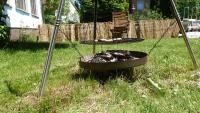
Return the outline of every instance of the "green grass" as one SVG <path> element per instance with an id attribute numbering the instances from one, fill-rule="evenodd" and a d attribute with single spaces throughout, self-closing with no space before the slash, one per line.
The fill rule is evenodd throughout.
<path id="1" fill-rule="evenodd" d="M 114 113 L 118 112 L 153 113 L 178 113 L 189 112 L 196 113 L 200 112 L 200 86 L 198 86 L 200 78 L 191 76 L 194 72 L 192 63 L 184 43 L 183 39 L 163 39 L 161 42 L 149 56 L 147 65 L 136 68 L 136 74 L 142 76 L 135 81 L 123 75 L 108 79 L 102 86 L 100 79 L 92 75 L 88 76 L 84 75 L 78 65 L 79 56 L 69 43 L 61 44 L 57 44 L 55 49 L 46 89 L 44 99 L 40 101 L 37 99 L 39 86 L 45 60 L 47 54 L 48 44 L 42 43 L 13 43 L 6 48 L 0 50 L 0 74 L 1 78 L 0 83 L 0 112 L 5 113 L 10 112 L 15 113 L 56 112 L 60 113 L 73 112 L 103 112 Z M 146 40 L 146 41 L 139 43 L 113 45 L 97 46 L 98 51 L 109 49 L 118 49 L 135 50 L 149 52 L 153 45 L 158 40 Z M 191 44 L 199 65 L 200 55 L 200 39 L 192 39 Z M 74 43 L 83 55 L 91 54 L 92 50 L 92 46 L 82 45 Z M 150 84 L 146 80 L 147 75 L 162 88 L 162 94 Z"/>

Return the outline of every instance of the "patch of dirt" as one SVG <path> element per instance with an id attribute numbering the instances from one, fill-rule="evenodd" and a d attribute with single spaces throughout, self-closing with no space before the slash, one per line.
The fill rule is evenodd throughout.
<path id="1" fill-rule="evenodd" d="M 159 80 L 159 83 L 165 87 L 166 86 L 167 87 L 168 86 L 173 87 L 177 85 L 177 82 L 175 80 L 171 79 L 167 79 L 163 80 Z"/>
<path id="2" fill-rule="evenodd" d="M 23 97 L 19 98 L 16 102 L 16 104 L 22 106 L 20 107 L 27 106 L 35 106 L 39 105 L 39 99 L 37 93 L 38 92 L 31 92 L 29 93 Z"/>
<path id="3" fill-rule="evenodd" d="M 53 100 L 57 98 L 60 98 L 61 100 L 61 102 L 65 103 L 69 101 L 68 96 L 71 90 L 68 86 L 62 86 L 60 87 L 51 89 L 45 93 L 48 94 L 43 96 L 45 97 L 41 100 L 45 100 L 46 98 L 45 96 L 49 97 L 47 98 L 52 98 Z M 26 95 L 20 98 L 16 101 L 16 104 L 22 106 L 22 107 L 25 106 L 35 106 L 35 107 L 39 106 L 42 101 L 41 102 L 38 96 L 38 92 L 36 91 L 28 93 Z"/>
<path id="4" fill-rule="evenodd" d="M 75 73 L 79 72 L 80 69 L 78 64 L 73 67 L 71 67 L 70 72 L 71 73 Z"/>
<path id="5" fill-rule="evenodd" d="M 31 95 L 29 95 L 25 97 L 20 101 L 24 104 L 27 105 L 35 106 L 38 105 L 39 100 L 37 96 Z"/>
<path id="6" fill-rule="evenodd" d="M 49 94 L 53 97 L 57 96 L 68 95 L 69 94 L 71 90 L 69 86 L 62 86 L 60 87 L 51 89 L 49 92 Z"/>
<path id="7" fill-rule="evenodd" d="M 112 96 L 111 96 L 110 92 L 106 92 L 104 89 L 104 87 L 98 86 L 97 85 L 94 89 L 93 93 L 90 94 L 90 96 L 88 96 L 84 102 L 85 109 L 86 109 L 88 113 L 97 112 L 99 112 L 99 105 L 101 102 L 99 101 L 102 101 L 102 103 L 108 103 L 104 101 L 108 101 L 108 102 L 112 100 Z M 106 100 L 105 98 L 106 96 Z"/>
<path id="8" fill-rule="evenodd" d="M 143 96 L 144 95 L 148 95 L 149 91 L 149 88 L 146 87 L 142 85 L 138 85 L 138 87 L 136 87 L 137 94 L 138 92 L 140 96 L 141 94 Z"/>

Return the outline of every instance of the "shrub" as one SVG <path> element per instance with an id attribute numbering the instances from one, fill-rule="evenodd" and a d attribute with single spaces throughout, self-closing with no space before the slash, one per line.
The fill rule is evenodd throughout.
<path id="1" fill-rule="evenodd" d="M 10 29 L 6 24 L 6 20 L 8 16 L 5 14 L 4 9 L 4 5 L 0 5 L 0 46 L 4 45 L 8 43 L 10 39 L 9 40 L 10 34 Z"/>
<path id="2" fill-rule="evenodd" d="M 23 42 L 36 42 L 37 40 L 36 41 L 37 37 L 34 36 L 29 34 L 23 33 L 21 34 L 20 35 L 20 41 Z"/>
<path id="3" fill-rule="evenodd" d="M 143 20 L 154 19 L 159 20 L 157 19 L 162 19 L 167 18 L 163 16 L 162 13 L 157 10 L 144 10 L 143 12 L 139 14 L 137 11 L 132 17 L 133 20 Z"/>
<path id="4" fill-rule="evenodd" d="M 9 42 L 9 34 L 10 28 L 6 25 L 0 25 L 0 45 L 4 44 Z"/>
<path id="5" fill-rule="evenodd" d="M 128 9 L 129 4 L 128 4 L 127 0 L 99 0 L 98 5 L 97 14 L 98 12 L 97 17 L 97 21 L 101 22 L 112 21 L 112 12 L 115 11 L 127 11 Z M 80 7 L 81 9 L 80 10 L 81 22 L 92 22 L 93 20 L 94 6 L 93 1 L 95 0 L 80 0 L 81 7 Z"/>

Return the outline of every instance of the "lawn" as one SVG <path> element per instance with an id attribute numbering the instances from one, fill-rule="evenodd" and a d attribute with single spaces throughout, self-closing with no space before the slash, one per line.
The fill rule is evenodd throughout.
<path id="1" fill-rule="evenodd" d="M 84 71 L 78 66 L 79 56 L 70 43 L 57 44 L 55 49 L 44 98 L 45 99 L 39 100 L 37 99 L 39 86 L 45 60 L 47 54 L 48 44 L 44 43 L 13 43 L 5 48 L 0 50 L 0 74 L 1 78 L 0 83 L 0 113 L 16 113 L 55 112 L 59 113 L 74 112 L 101 112 L 116 113 L 120 112 L 151 113 L 186 113 L 190 112 L 195 113 L 200 112 L 200 74 L 195 76 L 192 63 L 184 43 L 183 39 L 163 39 L 149 56 L 147 65 L 136 68 L 134 74 L 138 76 L 136 80 L 130 79 L 122 74 L 114 77 L 110 77 L 102 84 L 101 79 L 91 74 L 81 73 Z M 151 49 L 153 45 L 157 40 L 147 40 L 140 43 L 125 44 L 115 45 L 97 46 L 98 51 L 109 49 L 116 49 L 137 50 L 147 52 Z M 191 44 L 199 65 L 200 63 L 200 39 L 192 39 Z M 92 46 L 82 45 L 75 41 L 74 45 L 80 50 L 83 55 L 91 54 L 92 50 Z M 151 78 L 157 84 L 163 89 L 159 90 L 147 82 L 147 77 Z"/>

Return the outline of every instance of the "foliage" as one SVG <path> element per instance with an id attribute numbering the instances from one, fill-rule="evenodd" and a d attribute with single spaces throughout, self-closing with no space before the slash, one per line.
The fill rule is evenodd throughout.
<path id="1" fill-rule="evenodd" d="M 7 15 L 5 13 L 4 9 L 4 5 L 0 5 L 0 46 L 4 45 L 9 42 L 9 34 L 10 30 L 8 26 L 6 24 Z"/>
<path id="2" fill-rule="evenodd" d="M 186 10 L 185 14 L 186 12 L 185 16 L 191 18 L 191 17 L 194 18 L 196 14 L 199 19 L 200 17 L 200 0 L 175 0 L 176 5 L 178 10 L 181 17 L 184 18 L 184 9 L 185 7 L 189 7 L 189 15 Z M 172 18 L 173 16 L 172 9 L 171 5 L 170 0 L 151 0 L 151 9 L 159 9 L 158 11 L 163 14 L 164 17 Z M 192 11 L 195 14 L 193 15 L 192 16 Z"/>
<path id="3" fill-rule="evenodd" d="M 158 13 L 162 14 L 162 18 L 172 18 L 173 16 L 171 4 L 170 0 L 151 0 L 150 8 L 155 12 L 151 12 L 153 13 L 156 14 L 154 13 Z"/>
<path id="4" fill-rule="evenodd" d="M 38 37 L 28 34 L 24 33 L 23 33 L 21 34 L 20 35 L 20 41 L 23 42 L 36 42 L 38 39 Z M 37 39 L 37 40 L 36 41 L 36 39 Z"/>
<path id="5" fill-rule="evenodd" d="M 170 0 L 151 0 L 150 7 L 151 10 L 149 11 L 142 11 L 144 12 L 143 14 L 139 16 L 139 14 L 137 13 L 133 16 L 142 19 L 157 19 L 174 18 Z M 112 20 L 112 11 L 127 11 L 128 7 L 128 4 L 126 0 L 100 0 L 98 4 L 98 15 L 97 20 L 100 21 L 108 21 Z M 197 15 L 198 18 L 200 18 L 200 1 L 198 0 L 175 0 L 177 8 L 182 18 L 184 14 L 184 7 L 190 7 L 190 17 L 191 16 Z M 81 21 L 84 22 L 89 22 L 93 21 L 93 14 L 94 10 L 93 3 L 94 0 L 79 0 L 81 5 L 81 12 L 80 10 L 81 17 Z M 194 15 L 191 15 L 192 14 L 192 10 L 196 11 L 195 12 Z M 197 9 L 194 8 L 197 7 Z"/>
<path id="6" fill-rule="evenodd" d="M 97 21 L 111 21 L 112 19 L 112 12 L 115 11 L 127 11 L 128 9 L 129 4 L 128 3 L 126 0 L 100 0 L 99 2 L 98 0 L 97 17 Z M 84 22 L 89 22 L 93 21 L 93 17 L 94 13 L 93 15 L 94 9 L 93 0 L 81 0 L 80 2 L 81 6 L 80 13 L 81 17 L 81 21 Z"/>
<path id="7" fill-rule="evenodd" d="M 189 17 L 187 16 L 194 18 L 196 14 L 199 19 L 200 17 L 200 5 L 199 7 L 200 3 L 200 0 L 175 0 L 176 2 L 177 8 L 179 12 L 181 17 L 184 18 L 184 9 L 185 7 L 189 7 L 189 15 L 186 10 L 185 14 L 186 12 L 185 17 Z M 192 13 L 194 10 L 194 15 L 192 15 Z"/>
<path id="8" fill-rule="evenodd" d="M 45 23 L 49 24 L 53 24 L 56 18 L 55 13 L 59 6 L 60 2 L 60 0 L 46 0 L 46 2 L 45 2 L 43 7 L 44 13 L 44 19 Z M 67 15 L 69 11 L 69 0 L 65 0 L 65 4 L 64 9 L 62 13 L 62 15 Z"/>
<path id="9" fill-rule="evenodd" d="M 149 19 L 162 19 L 166 17 L 162 16 L 162 12 L 161 14 L 158 10 L 149 10 L 147 13 L 148 20 Z"/>
<path id="10" fill-rule="evenodd" d="M 139 20 L 143 20 L 154 19 L 159 20 L 157 19 L 162 19 L 167 18 L 163 16 L 162 13 L 157 10 L 144 10 L 143 13 L 138 14 L 140 13 L 139 12 L 135 12 L 135 14 L 130 16 L 132 17 L 131 18 L 136 21 Z"/>
<path id="11" fill-rule="evenodd" d="M 10 28 L 6 25 L 0 25 L 0 46 L 1 46 L 9 42 L 9 34 Z"/>

